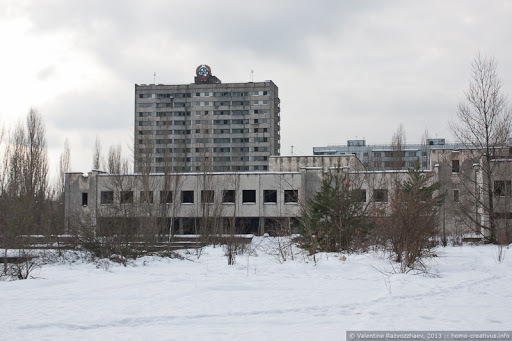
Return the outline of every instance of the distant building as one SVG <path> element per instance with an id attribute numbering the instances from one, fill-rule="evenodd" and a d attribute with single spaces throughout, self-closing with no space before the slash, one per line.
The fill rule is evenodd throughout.
<path id="1" fill-rule="evenodd" d="M 463 146 L 451 144 L 445 144 L 445 139 L 440 138 L 428 139 L 425 144 L 408 144 L 401 146 L 400 150 L 396 150 L 390 145 L 367 145 L 365 140 L 348 140 L 346 145 L 331 145 L 324 147 L 313 147 L 313 155 L 355 155 L 363 164 L 369 170 L 380 170 L 407 169 L 412 167 L 419 161 L 420 168 L 424 170 L 429 169 L 430 157 L 430 151 L 433 149 L 458 149 L 463 148 Z"/>
<path id="2" fill-rule="evenodd" d="M 278 88 L 272 81 L 239 83 L 221 83 L 220 79 L 212 75 L 210 67 L 206 65 L 199 65 L 193 84 L 167 85 L 161 84 L 135 85 L 135 115 L 134 164 L 135 172 L 186 172 L 209 171 L 267 171 L 270 155 L 280 155 L 280 103 L 278 95 Z"/>

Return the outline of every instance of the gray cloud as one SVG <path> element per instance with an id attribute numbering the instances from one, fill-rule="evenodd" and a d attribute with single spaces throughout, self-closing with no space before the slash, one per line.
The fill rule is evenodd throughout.
<path id="1" fill-rule="evenodd" d="M 206 62 L 223 82 L 247 81 L 253 69 L 256 81 L 271 79 L 279 86 L 282 105 L 282 153 L 288 153 L 291 145 L 308 154 L 312 152 L 312 147 L 329 143 L 343 143 L 349 138 L 366 137 L 369 143 L 388 142 L 399 123 L 404 123 L 410 142 L 418 142 L 426 127 L 434 135 L 451 138 L 447 123 L 454 115 L 457 103 L 467 85 L 470 61 L 477 52 L 497 56 L 507 93 L 512 87 L 512 50 L 508 43 L 512 37 L 512 1 L 486 3 L 475 0 L 413 2 L 409 1 L 260 1 L 251 3 L 236 1 L 88 1 L 49 0 L 45 1 L 12 2 L 7 6 L 0 6 L 0 17 L 20 16 L 30 21 L 32 36 L 60 34 L 69 37 L 70 47 L 77 56 L 86 56 L 106 72 L 94 88 L 69 90 L 59 97 L 49 98 L 43 107 L 48 114 L 53 128 L 60 134 L 71 130 L 88 144 L 89 140 L 74 130 L 78 124 L 87 135 L 105 134 L 114 140 L 120 140 L 133 121 L 133 83 L 153 83 L 153 72 L 157 71 L 157 83 L 192 83 L 195 67 Z M 60 70 L 57 64 L 40 68 L 40 80 L 49 79 Z"/>

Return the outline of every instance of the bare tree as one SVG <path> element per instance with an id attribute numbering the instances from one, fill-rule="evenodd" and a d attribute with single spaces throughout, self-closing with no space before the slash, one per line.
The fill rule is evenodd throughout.
<path id="1" fill-rule="evenodd" d="M 470 82 L 464 98 L 458 105 L 457 115 L 458 121 L 450 124 L 453 133 L 457 140 L 465 146 L 473 155 L 474 162 L 479 163 L 483 181 L 477 181 L 471 176 L 467 176 L 466 182 L 475 183 L 477 189 L 473 192 L 474 200 L 479 201 L 488 220 L 488 224 L 484 223 L 482 219 L 475 221 L 474 231 L 488 231 L 485 237 L 492 243 L 497 243 L 497 225 L 495 213 L 495 201 L 493 195 L 493 184 L 494 176 L 497 170 L 497 163 L 492 161 L 501 158 L 510 136 L 512 120 L 511 112 L 506 108 L 506 97 L 502 90 L 503 84 L 497 73 L 497 61 L 492 57 L 484 57 L 478 54 L 472 62 Z"/>
<path id="2" fill-rule="evenodd" d="M 58 173 L 59 178 L 58 185 L 57 184 L 58 195 L 61 196 L 64 194 L 65 184 L 65 173 L 70 171 L 70 161 L 71 155 L 68 138 L 66 138 L 64 144 L 64 149 L 60 156 L 59 161 L 59 175 Z"/>
<path id="3" fill-rule="evenodd" d="M 98 137 L 96 137 L 96 138 L 93 151 L 93 169 L 99 170 L 101 167 L 101 143 Z"/>
<path id="4" fill-rule="evenodd" d="M 236 256 L 240 251 L 240 246 L 236 237 L 237 229 L 237 196 L 239 196 L 240 190 L 240 173 L 233 173 L 227 177 L 227 180 L 224 187 L 229 189 L 222 192 L 222 202 L 232 203 L 230 210 L 232 210 L 230 217 L 226 218 L 227 219 L 222 218 L 223 225 L 222 228 L 222 232 L 224 237 L 224 251 L 229 265 L 236 265 Z M 227 226 L 223 226 L 225 222 Z"/>
<path id="5" fill-rule="evenodd" d="M 396 170 L 405 168 L 405 161 L 404 163 L 405 155 L 404 147 L 406 144 L 406 136 L 405 129 L 401 123 L 394 133 L 392 137 L 391 145 L 392 149 L 392 155 L 391 168 Z"/>
<path id="6" fill-rule="evenodd" d="M 47 158 L 46 131 L 41 116 L 35 109 L 31 109 L 24 122 L 20 121 L 8 138 L 7 145 L 3 151 L 1 191 L 0 196 L 0 234 L 6 257 L 8 248 L 16 248 L 22 254 L 25 249 L 24 239 L 20 236 L 45 232 L 48 221 L 47 203 L 49 190 L 48 179 L 48 163 Z M 5 262 L 4 272 L 8 270 Z"/>
<path id="7" fill-rule="evenodd" d="M 421 155 L 419 160 L 421 168 L 422 169 L 427 169 L 428 167 L 427 161 L 428 147 L 428 140 L 430 139 L 430 135 L 428 130 L 426 129 L 423 134 L 421 138 Z"/>
<path id="8" fill-rule="evenodd" d="M 22 224 L 26 233 L 35 233 L 43 217 L 42 212 L 43 208 L 48 192 L 48 163 L 47 158 L 46 131 L 41 116 L 35 109 L 31 109 L 28 114 L 24 125 L 20 122 L 14 131 L 10 141 L 11 147 L 9 158 L 9 168 L 7 191 L 10 197 L 19 197 L 18 204 L 23 206 L 23 210 L 27 215 L 24 219 L 31 218 Z"/>
<path id="9" fill-rule="evenodd" d="M 120 144 L 116 146 L 110 146 L 107 158 L 108 173 L 113 174 L 124 174 L 128 173 L 129 164 L 127 159 L 123 158 L 122 153 L 122 148 Z"/>

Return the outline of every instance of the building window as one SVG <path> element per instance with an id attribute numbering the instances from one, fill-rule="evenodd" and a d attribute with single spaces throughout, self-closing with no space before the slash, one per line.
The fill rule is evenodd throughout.
<path id="1" fill-rule="evenodd" d="M 499 197 L 511 196 L 511 181 L 505 181 L 501 180 L 499 181 L 494 181 L 494 196 Z"/>
<path id="2" fill-rule="evenodd" d="M 194 191 L 182 191 L 182 203 L 189 204 L 194 203 Z"/>
<path id="3" fill-rule="evenodd" d="M 386 189 L 374 189 L 373 194 L 373 198 L 375 202 L 388 202 L 388 190 Z"/>
<path id="4" fill-rule="evenodd" d="M 214 203 L 214 191 L 212 190 L 202 190 L 201 193 L 201 202 L 204 203 Z"/>
<path id="5" fill-rule="evenodd" d="M 460 199 L 459 195 L 459 191 L 458 189 L 454 189 L 453 194 L 453 201 L 457 203 L 458 203 Z"/>
<path id="6" fill-rule="evenodd" d="M 460 165 L 459 160 L 452 160 L 452 173 L 459 173 L 460 171 Z"/>
<path id="7" fill-rule="evenodd" d="M 140 202 L 143 203 L 153 203 L 153 191 L 141 191 L 140 194 Z"/>
<path id="8" fill-rule="evenodd" d="M 222 202 L 225 203 L 235 203 L 235 190 L 224 190 L 223 193 L 223 197 Z"/>
<path id="9" fill-rule="evenodd" d="M 83 192 L 82 195 L 82 206 L 88 206 L 88 194 L 87 192 Z"/>
<path id="10" fill-rule="evenodd" d="M 360 195 L 361 201 L 362 202 L 366 202 L 366 189 L 361 189 L 360 191 L 361 197 Z"/>
<path id="11" fill-rule="evenodd" d="M 284 193 L 284 202 L 287 203 L 297 203 L 298 201 L 298 190 L 285 190 Z"/>
<path id="12" fill-rule="evenodd" d="M 121 191 L 120 202 L 122 204 L 133 204 L 133 191 Z"/>
<path id="13" fill-rule="evenodd" d="M 264 203 L 277 203 L 277 190 L 264 190 Z"/>
<path id="14" fill-rule="evenodd" d="M 169 204 L 173 202 L 172 193 L 172 191 L 160 191 L 160 203 L 163 204 Z"/>
<path id="15" fill-rule="evenodd" d="M 100 203 L 103 205 L 108 205 L 113 204 L 113 202 L 114 196 L 113 191 L 102 191 L 100 195 Z"/>
<path id="16" fill-rule="evenodd" d="M 256 203 L 256 191 L 254 190 L 243 190 L 242 201 L 244 203 Z"/>

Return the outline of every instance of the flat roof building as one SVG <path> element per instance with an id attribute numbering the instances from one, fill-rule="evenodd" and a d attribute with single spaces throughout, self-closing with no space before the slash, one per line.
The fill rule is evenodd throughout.
<path id="1" fill-rule="evenodd" d="M 413 167 L 419 162 L 420 169 L 427 170 L 430 166 L 430 151 L 439 149 L 444 150 L 461 149 L 465 149 L 464 145 L 450 144 L 446 144 L 444 138 L 437 138 L 433 139 L 427 139 L 424 144 L 405 144 L 400 146 L 399 150 L 391 145 L 367 145 L 365 140 L 348 140 L 346 145 L 331 145 L 324 147 L 313 147 L 313 155 L 355 155 L 362 163 L 367 170 L 385 170 L 400 169 L 405 170 Z"/>
<path id="2" fill-rule="evenodd" d="M 169 85 L 159 84 L 135 84 L 135 97 L 134 166 L 135 172 L 168 172 L 227 171 L 267 171 L 270 155 L 280 155 L 280 103 L 278 95 L 278 87 L 271 81 L 239 83 L 223 83 L 216 77 L 212 75 L 210 67 L 206 65 L 200 65 L 196 70 L 196 75 L 192 84 Z"/>

